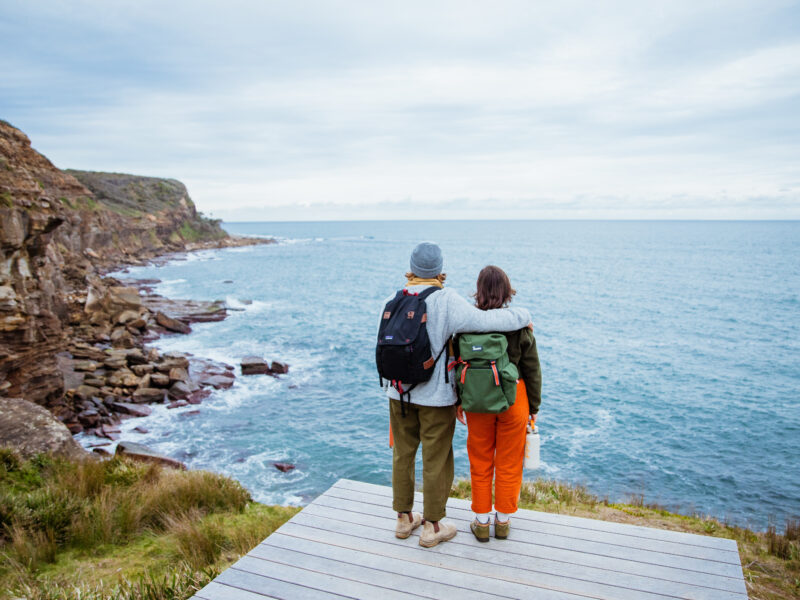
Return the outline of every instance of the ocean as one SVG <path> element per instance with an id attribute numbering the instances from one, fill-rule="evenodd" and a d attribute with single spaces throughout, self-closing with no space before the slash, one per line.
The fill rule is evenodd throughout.
<path id="1" fill-rule="evenodd" d="M 341 477 L 388 485 L 391 479 L 387 401 L 380 390 L 373 355 L 381 300 L 403 285 L 410 251 L 418 241 L 436 241 L 443 249 L 448 286 L 470 297 L 480 268 L 492 263 L 505 269 L 518 293 L 512 303 L 530 309 L 543 370 L 543 398 L 539 421 L 543 465 L 525 477 L 547 477 L 586 485 L 592 492 L 615 501 L 640 495 L 674 510 L 707 514 L 759 529 L 800 512 L 800 222 L 439 221 L 423 222 L 225 223 L 233 234 L 276 236 L 278 244 L 193 253 L 164 265 L 132 268 L 121 277 L 162 279 L 155 291 L 172 298 L 225 299 L 233 310 L 225 321 L 194 325 L 190 336 L 166 336 L 155 343 L 163 351 L 184 351 L 238 365 L 240 357 L 253 354 L 290 363 L 288 376 L 239 376 L 231 390 L 217 391 L 193 413 L 158 406 L 151 417 L 123 422 L 123 438 L 142 442 L 198 468 L 226 473 L 242 482 L 260 502 L 288 504 L 307 503 Z M 458 425 L 454 442 L 457 476 L 468 477 L 465 427 Z M 273 467 L 276 461 L 297 465 L 286 474 Z M 130 432 L 137 424 L 149 429 L 147 435 Z"/>

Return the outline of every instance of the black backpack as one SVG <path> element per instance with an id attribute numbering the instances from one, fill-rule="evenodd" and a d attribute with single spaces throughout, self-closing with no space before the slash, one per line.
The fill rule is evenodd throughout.
<path id="1" fill-rule="evenodd" d="M 448 346 L 447 342 L 434 359 L 427 331 L 426 298 L 441 288 L 431 286 L 418 294 L 409 292 L 406 288 L 398 291 L 395 297 L 386 304 L 379 329 L 376 350 L 376 362 L 382 386 L 384 380 L 388 380 L 400 395 L 401 407 L 404 415 L 403 399 L 410 403 L 410 392 L 416 385 L 430 380 L 436 363 Z M 403 388 L 403 383 L 410 384 L 409 388 Z M 448 376 L 445 370 L 446 381 Z"/>

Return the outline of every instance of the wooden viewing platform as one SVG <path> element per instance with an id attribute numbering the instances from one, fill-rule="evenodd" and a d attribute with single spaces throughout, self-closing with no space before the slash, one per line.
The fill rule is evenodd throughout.
<path id="1" fill-rule="evenodd" d="M 393 537 L 396 515 L 391 509 L 391 488 L 342 479 L 194 596 L 203 600 L 243 600 L 323 598 L 391 599 L 395 598 L 470 599 L 522 598 L 568 600 L 583 598 L 616 600 L 717 599 L 746 600 L 747 596 L 736 542 L 732 540 L 521 509 L 513 518 L 510 538 L 479 544 L 468 529 L 472 516 L 468 500 L 449 499 L 447 517 L 458 525 L 458 536 L 429 550 L 418 546 L 420 528 L 404 541 Z M 417 494 L 418 507 L 421 511 L 422 495 Z"/>

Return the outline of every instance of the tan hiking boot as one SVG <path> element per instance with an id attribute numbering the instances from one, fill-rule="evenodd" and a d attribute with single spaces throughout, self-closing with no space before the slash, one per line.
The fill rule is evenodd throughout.
<path id="1" fill-rule="evenodd" d="M 404 539 L 408 538 L 411 534 L 422 522 L 422 515 L 417 512 L 412 512 L 408 513 L 398 513 L 395 534 L 397 538 Z"/>
<path id="2" fill-rule="evenodd" d="M 510 519 L 504 522 L 500 522 L 495 517 L 495 524 L 494 522 L 495 530 L 495 537 L 498 539 L 507 539 L 510 531 Z"/>
<path id="3" fill-rule="evenodd" d="M 488 522 L 485 524 L 480 523 L 476 518 L 470 523 L 470 528 L 474 535 L 476 539 L 480 542 L 488 542 L 490 537 L 490 526 Z"/>
<path id="4" fill-rule="evenodd" d="M 452 523 L 440 521 L 436 522 L 425 521 L 419 543 L 423 547 L 429 548 L 437 545 L 438 543 L 448 541 L 455 537 L 457 530 L 456 526 Z"/>

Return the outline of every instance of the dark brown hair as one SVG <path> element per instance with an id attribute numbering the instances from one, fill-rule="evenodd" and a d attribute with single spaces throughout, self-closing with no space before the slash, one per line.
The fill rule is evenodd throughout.
<path id="1" fill-rule="evenodd" d="M 510 281 L 506 273 L 500 268 L 496 266 L 490 265 L 483 268 L 479 274 L 477 282 L 477 291 L 475 295 L 476 301 L 476 306 L 482 310 L 486 310 L 504 307 L 512 298 L 517 292 L 511 287 Z"/>

